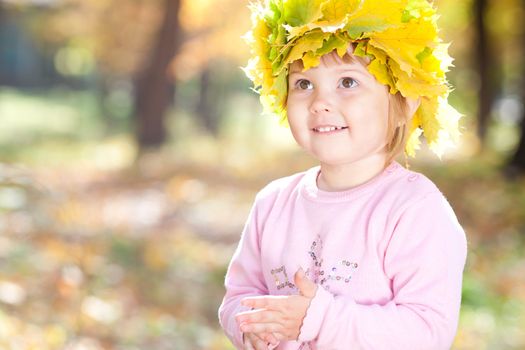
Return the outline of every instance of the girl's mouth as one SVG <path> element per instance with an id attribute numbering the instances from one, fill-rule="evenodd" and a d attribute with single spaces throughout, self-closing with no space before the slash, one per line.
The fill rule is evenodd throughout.
<path id="1" fill-rule="evenodd" d="M 314 132 L 319 133 L 330 133 L 339 131 L 344 130 L 349 128 L 346 126 L 322 126 L 320 127 L 316 127 L 312 129 Z"/>

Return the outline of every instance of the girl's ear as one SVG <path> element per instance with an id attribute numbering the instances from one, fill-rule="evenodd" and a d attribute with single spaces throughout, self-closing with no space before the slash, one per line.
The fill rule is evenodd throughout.
<path id="1" fill-rule="evenodd" d="M 408 119 L 409 120 L 411 120 L 414 115 L 419 107 L 421 103 L 421 99 L 419 98 L 415 99 L 411 98 L 406 98 L 407 113 Z"/>

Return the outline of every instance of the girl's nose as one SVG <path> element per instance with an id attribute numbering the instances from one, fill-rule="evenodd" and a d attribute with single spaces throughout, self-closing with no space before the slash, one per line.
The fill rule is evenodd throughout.
<path id="1" fill-rule="evenodd" d="M 313 114 L 318 114 L 322 113 L 331 112 L 333 108 L 331 104 L 325 95 L 317 93 L 310 107 L 310 112 Z"/>

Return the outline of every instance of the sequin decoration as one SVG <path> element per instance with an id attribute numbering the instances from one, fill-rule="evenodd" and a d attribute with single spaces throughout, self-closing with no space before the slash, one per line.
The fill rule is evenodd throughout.
<path id="1" fill-rule="evenodd" d="M 312 244 L 309 252 L 308 253 L 312 260 L 314 267 L 307 269 L 306 274 L 313 282 L 324 286 L 329 289 L 328 281 L 332 281 L 343 282 L 348 284 L 352 279 L 353 274 L 358 267 L 358 263 L 347 260 L 343 260 L 335 266 L 327 269 L 328 270 L 323 269 L 323 258 L 321 258 L 322 254 L 323 243 L 321 237 L 318 235 Z"/>
<path id="2" fill-rule="evenodd" d="M 338 267 L 331 267 L 332 274 L 328 275 L 327 278 L 329 280 L 343 281 L 348 284 L 351 280 L 354 272 L 358 267 L 358 264 L 354 262 L 351 262 L 343 259 Z"/>
<path id="3" fill-rule="evenodd" d="M 323 264 L 323 260 L 321 256 L 323 245 L 321 237 L 318 235 L 311 245 L 310 250 L 308 253 L 312 260 L 314 264 L 313 268 L 308 268 L 305 274 L 315 283 L 320 283 L 320 279 L 324 275 L 324 271 L 321 269 Z"/>
<path id="4" fill-rule="evenodd" d="M 286 287 L 293 288 L 291 289 L 295 288 L 295 285 L 289 281 L 288 274 L 287 274 L 285 266 L 284 265 L 276 269 L 271 269 L 271 273 L 274 278 L 276 286 L 278 290 L 282 289 Z"/>

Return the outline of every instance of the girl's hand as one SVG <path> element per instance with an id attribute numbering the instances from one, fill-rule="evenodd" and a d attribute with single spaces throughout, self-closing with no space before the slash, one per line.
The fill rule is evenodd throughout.
<path id="1" fill-rule="evenodd" d="M 268 343 L 259 337 L 257 334 L 253 333 L 244 333 L 243 337 L 244 347 L 243 345 L 243 350 L 268 350 Z"/>
<path id="2" fill-rule="evenodd" d="M 251 349 L 250 346 L 257 350 L 260 348 L 266 350 L 271 350 L 275 348 L 279 345 L 279 340 L 271 333 L 258 333 L 260 334 L 252 333 L 243 333 L 243 342 L 246 347 L 248 342 L 248 348 Z"/>
<path id="3" fill-rule="evenodd" d="M 257 335 L 272 333 L 277 340 L 297 340 L 304 317 L 312 299 L 317 291 L 317 285 L 310 281 L 306 276 L 303 270 L 299 269 L 294 276 L 295 284 L 299 288 L 300 295 L 284 296 L 275 296 L 249 297 L 242 300 L 241 304 L 252 308 L 255 310 L 239 313 L 236 317 L 242 331 L 249 333 L 257 333 Z"/>

